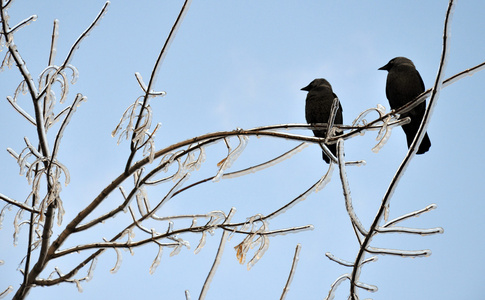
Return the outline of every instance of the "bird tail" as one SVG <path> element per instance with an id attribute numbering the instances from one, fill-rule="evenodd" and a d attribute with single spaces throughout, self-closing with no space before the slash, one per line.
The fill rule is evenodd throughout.
<path id="1" fill-rule="evenodd" d="M 422 140 L 418 150 L 416 154 L 423 154 L 427 152 L 430 149 L 431 145 L 431 143 L 428 134 L 426 133 Z"/>
<path id="2" fill-rule="evenodd" d="M 427 133 L 426 132 L 423 138 L 416 154 L 423 154 L 427 152 L 430 148 L 431 147 L 431 143 L 429 137 Z M 407 128 L 406 129 L 403 125 L 403 128 L 406 134 L 408 149 L 412 143 L 417 132 L 417 130 L 412 130 L 412 132 L 410 132 L 409 127 Z"/>
<path id="3" fill-rule="evenodd" d="M 333 155 L 337 157 L 337 148 L 336 144 L 332 144 L 330 145 L 326 145 L 327 147 Z M 326 155 L 324 151 L 322 151 L 322 157 L 324 161 L 328 164 L 330 164 L 330 158 Z"/>

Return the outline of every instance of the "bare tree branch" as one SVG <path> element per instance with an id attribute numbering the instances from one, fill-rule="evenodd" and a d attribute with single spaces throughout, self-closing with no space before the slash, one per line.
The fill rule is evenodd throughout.
<path id="1" fill-rule="evenodd" d="M 14 205 L 22 209 L 38 214 L 41 212 L 31 207 L 26 204 L 10 198 L 0 193 L 0 199 L 12 205 Z"/>
<path id="2" fill-rule="evenodd" d="M 218 250 L 212 266 L 210 271 L 203 285 L 199 298 L 200 300 L 205 299 L 205 297 L 210 286 L 210 284 L 214 276 L 218 266 L 220 263 L 225 246 L 225 242 L 226 242 L 229 235 L 229 231 L 223 231 L 223 232 Z M 232 208 L 231 209 L 224 223 L 229 222 L 234 214 L 236 209 Z"/>
<path id="3" fill-rule="evenodd" d="M 431 97 L 422 122 L 414 140 L 410 146 L 407 154 L 403 160 L 391 182 L 382 200 L 381 205 L 373 222 L 369 229 L 368 233 L 362 243 L 354 264 L 352 275 L 350 279 L 351 283 L 350 288 L 350 298 L 354 300 L 358 299 L 356 288 L 360 272 L 360 268 L 366 252 L 376 253 L 383 253 L 400 255 L 404 255 L 408 252 L 395 252 L 391 250 L 375 251 L 369 246 L 372 238 L 377 231 L 378 225 L 382 218 L 396 187 L 406 168 L 417 151 L 419 145 L 424 135 L 439 94 L 441 88 L 443 72 L 446 62 L 446 58 L 448 54 L 447 49 L 449 20 L 453 10 L 454 5 L 454 1 L 450 0 L 446 15 L 444 27 L 442 54 L 435 82 L 431 92 Z M 421 255 L 429 255 L 428 251 L 416 253 L 410 253 L 410 255 L 418 256 Z"/>
<path id="4" fill-rule="evenodd" d="M 39 93 L 37 98 L 43 97 L 47 91 L 49 87 L 53 82 L 59 73 L 65 69 L 69 64 L 73 57 L 75 52 L 79 47 L 82 41 L 89 35 L 92 30 L 100 21 L 106 13 L 108 8 L 110 4 L 110 1 L 106 1 L 104 5 L 99 13 L 95 19 L 88 27 L 78 38 L 74 43 L 70 49 L 69 52 L 64 61 L 51 78 L 50 83 L 46 85 L 44 89 Z M 53 54 L 51 49 L 51 58 Z M 53 42 L 55 39 L 53 35 Z"/>
<path id="5" fill-rule="evenodd" d="M 283 290 L 283 292 L 280 298 L 280 300 L 282 300 L 286 298 L 286 294 L 289 292 L 291 283 L 294 275 L 299 258 L 299 256 L 301 248 L 301 244 L 297 244 L 296 249 L 295 247 L 295 252 L 292 265 L 290 271 L 286 284 Z"/>
<path id="6" fill-rule="evenodd" d="M 190 6 L 191 0 L 185 0 L 185 1 L 175 22 L 163 46 L 152 71 L 148 85 L 146 88 L 144 97 L 136 123 L 133 129 L 133 134 L 130 148 L 131 152 L 126 165 L 125 169 L 125 173 L 129 173 L 130 166 L 133 159 L 138 149 L 138 143 L 134 142 L 135 134 L 140 125 L 140 123 L 150 97 L 153 96 L 152 91 L 152 87 L 155 83 L 158 71 L 170 45 L 174 38 L 177 30 L 181 23 Z M 140 77 L 142 76 L 137 76 L 137 80 Z"/>

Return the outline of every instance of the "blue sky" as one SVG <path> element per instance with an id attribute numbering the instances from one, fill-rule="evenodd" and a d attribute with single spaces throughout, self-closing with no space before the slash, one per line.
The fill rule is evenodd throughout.
<path id="1" fill-rule="evenodd" d="M 167 91 L 166 97 L 153 99 L 154 121 L 163 123 L 155 141 L 158 149 L 182 140 L 210 132 L 286 123 L 304 123 L 304 101 L 306 93 L 299 90 L 315 78 L 324 77 L 331 83 L 344 108 L 344 123 L 349 124 L 363 110 L 381 104 L 390 109 L 384 92 L 386 72 L 376 70 L 395 56 L 405 56 L 413 60 L 428 89 L 433 84 L 441 53 L 443 23 L 447 6 L 446 1 L 313 1 L 193 1 L 161 68 L 155 89 Z M 483 294 L 481 281 L 485 247 L 480 236 L 484 228 L 482 196 L 485 134 L 482 129 L 485 93 L 483 89 L 484 72 L 463 79 L 443 89 L 428 128 L 432 146 L 428 153 L 413 158 L 391 201 L 391 219 L 435 203 L 438 209 L 407 221 L 401 225 L 419 228 L 444 227 L 444 234 L 434 236 L 382 235 L 375 238 L 372 245 L 377 247 L 433 250 L 430 258 L 414 259 L 385 256 L 362 269 L 361 281 L 380 287 L 376 294 L 360 292 L 361 299 L 477 299 Z M 77 51 L 72 62 L 81 73 L 78 82 L 70 88 L 70 101 L 78 91 L 89 98 L 78 109 L 65 134 L 59 158 L 71 171 L 71 184 L 63 189 L 65 224 L 123 170 L 129 146 L 125 141 L 118 146 L 110 135 L 125 109 L 142 93 L 133 74 L 138 71 L 146 81 L 183 1 L 112 1 L 108 13 Z M 353 260 L 359 250 L 345 210 L 341 187 L 336 170 L 328 186 L 269 223 L 271 229 L 314 224 L 315 230 L 271 238 L 267 253 L 250 271 L 238 263 L 233 249 L 244 237 L 236 235 L 227 243 L 223 258 L 206 299 L 278 299 L 286 281 L 296 244 L 302 244 L 299 263 L 287 299 L 323 299 L 333 281 L 347 270 L 325 258 L 325 251 L 347 260 Z M 210 267 L 221 235 L 218 231 L 197 256 L 193 252 L 201 235 L 185 235 L 192 247 L 171 258 L 167 249 L 155 274 L 147 272 L 159 248 L 152 245 L 136 249 L 134 257 L 124 251 L 122 268 L 114 275 L 109 272 L 116 260 L 115 251 L 108 251 L 99 259 L 93 280 L 83 284 L 83 294 L 70 284 L 31 290 L 30 299 L 46 299 L 58 293 L 70 299 L 89 299 L 145 297 L 149 298 L 182 299 L 187 288 L 196 299 Z M 300 194 L 320 178 L 326 170 L 318 145 L 312 145 L 293 157 L 269 169 L 244 177 L 205 184 L 172 199 L 161 213 L 172 214 L 200 213 L 237 207 L 234 222 L 258 213 L 268 214 Z M 101 9 L 104 1 L 38 1 L 16 0 L 9 13 L 13 24 L 35 13 L 39 19 L 16 34 L 16 43 L 34 78 L 44 69 L 47 61 L 53 19 L 60 20 L 57 63 L 62 61 L 73 43 Z M 404 133 L 397 127 L 384 148 L 377 154 L 373 153 L 376 131 L 345 141 L 347 160 L 366 160 L 366 166 L 347 168 L 355 209 L 364 226 L 369 226 L 393 175 L 407 151 Z M 17 200 L 26 199 L 28 188 L 25 178 L 18 176 L 18 166 L 5 150 L 9 146 L 18 152 L 24 147 L 23 136 L 35 141 L 35 129 L 14 112 L 6 100 L 6 95 L 12 95 L 20 79 L 17 69 L 6 69 L 0 75 L 0 163 L 1 169 L 0 192 Z M 485 61 L 484 1 L 460 1 L 456 5 L 452 20 L 446 78 Z M 0 236 L 1 244 L 0 289 L 19 284 L 22 279 L 16 269 L 24 254 L 26 229 L 16 248 L 12 246 L 14 210 L 6 213 Z M 297 144 L 290 141 L 252 137 L 243 155 L 232 166 L 236 170 L 278 155 Z M 207 150 L 208 157 L 201 170 L 192 174 L 190 182 L 214 175 L 226 149 L 220 143 Z M 68 240 L 66 246 L 110 237 L 124 217 L 119 217 L 96 227 L 96 232 Z M 81 254 L 57 263 L 65 273 L 82 258 Z M 349 283 L 342 283 L 335 299 L 347 299 Z M 113 194 L 101 211 L 121 201 L 118 194 Z M 168 187 L 159 186 L 150 193 L 157 200 Z M 28 111 L 32 110 L 26 96 L 20 104 Z"/>

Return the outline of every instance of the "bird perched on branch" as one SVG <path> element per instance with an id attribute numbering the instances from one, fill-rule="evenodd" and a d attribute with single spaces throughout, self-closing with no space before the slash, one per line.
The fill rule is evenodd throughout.
<path id="1" fill-rule="evenodd" d="M 311 124 L 318 123 L 328 123 L 330 119 L 334 99 L 337 98 L 337 103 L 338 105 L 333 124 L 343 124 L 343 117 L 342 112 L 343 110 L 337 96 L 333 92 L 331 85 L 327 80 L 322 78 L 314 80 L 307 86 L 300 90 L 308 91 L 306 99 L 305 114 L 307 123 Z M 314 135 L 317 137 L 326 137 L 327 133 L 327 129 L 323 129 L 321 130 L 313 130 Z M 329 144 L 331 145 L 326 145 L 333 155 L 337 156 L 336 144 Z M 330 158 L 323 151 L 322 155 L 325 162 L 330 163 Z"/>
<path id="2" fill-rule="evenodd" d="M 403 57 L 397 57 L 392 59 L 384 66 L 377 70 L 388 70 L 386 86 L 386 93 L 391 109 L 397 109 L 406 104 L 414 99 L 425 90 L 424 83 L 419 73 L 410 59 Z M 426 104 L 423 100 L 419 105 L 408 112 L 401 114 L 400 119 L 410 117 L 412 122 L 401 126 L 406 134 L 408 149 L 415 137 L 422 121 L 426 108 Z M 428 151 L 431 145 L 429 137 L 426 132 L 416 154 L 422 154 Z"/>

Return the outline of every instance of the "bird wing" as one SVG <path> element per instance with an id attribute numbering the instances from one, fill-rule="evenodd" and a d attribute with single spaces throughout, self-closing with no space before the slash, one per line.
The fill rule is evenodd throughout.
<path id="1" fill-rule="evenodd" d="M 420 73 L 416 70 L 417 75 L 420 81 L 421 87 L 421 91 L 422 93 L 425 89 L 425 87 L 422 77 L 420 75 Z"/>

